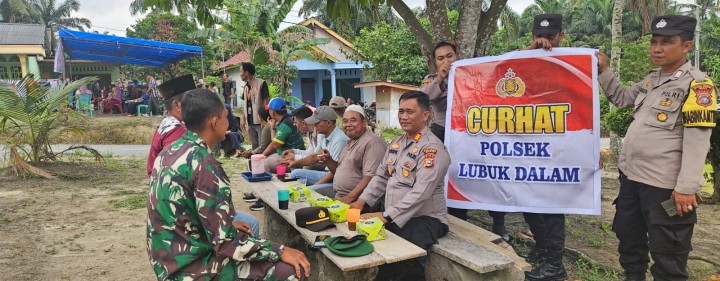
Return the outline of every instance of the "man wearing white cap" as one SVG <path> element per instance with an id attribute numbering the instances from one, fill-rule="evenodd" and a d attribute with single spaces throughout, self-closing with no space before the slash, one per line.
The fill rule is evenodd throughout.
<path id="1" fill-rule="evenodd" d="M 332 188 L 323 188 L 318 190 L 319 193 L 330 196 L 345 203 L 349 204 L 357 200 L 374 175 L 384 156 L 387 146 L 384 140 L 379 136 L 371 132 L 368 128 L 368 119 L 364 112 L 363 108 L 357 105 L 349 105 L 343 116 L 343 128 L 348 137 L 350 138 L 338 158 L 333 157 L 327 153 L 320 154 L 320 158 L 327 164 L 331 174 L 338 174 L 343 176 L 334 179 Z"/>

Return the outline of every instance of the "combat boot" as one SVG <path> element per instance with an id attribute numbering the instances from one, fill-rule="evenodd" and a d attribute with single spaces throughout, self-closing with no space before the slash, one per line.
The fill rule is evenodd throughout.
<path id="1" fill-rule="evenodd" d="M 559 281 L 566 280 L 568 276 L 563 264 L 562 259 L 562 251 L 558 252 L 548 252 L 547 260 L 537 267 L 528 272 L 525 272 L 526 280 L 531 281 Z"/>
<path id="2" fill-rule="evenodd" d="M 528 254 L 523 258 L 529 263 L 532 264 L 541 264 L 545 261 L 547 253 L 547 250 L 543 248 L 538 248 L 536 247 Z"/>

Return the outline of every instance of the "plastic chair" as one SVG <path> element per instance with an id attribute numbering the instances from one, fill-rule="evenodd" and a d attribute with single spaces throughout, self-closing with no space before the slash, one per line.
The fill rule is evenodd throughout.
<path id="1" fill-rule="evenodd" d="M 145 113 L 149 115 L 150 116 L 152 116 L 152 112 L 148 110 L 148 105 L 142 104 L 138 104 L 136 110 L 138 118 L 141 114 L 141 109 L 145 108 Z"/>
<path id="2" fill-rule="evenodd" d="M 125 111 L 123 111 L 123 107 L 122 103 L 118 103 L 113 105 L 113 109 L 117 109 L 119 114 L 121 114 Z M 111 108 L 111 114 L 113 113 Z"/>
<path id="3" fill-rule="evenodd" d="M 87 111 L 87 116 L 92 117 L 93 115 L 93 111 L 92 96 L 87 94 L 79 94 L 77 98 L 77 110 L 81 112 L 86 111 Z"/>

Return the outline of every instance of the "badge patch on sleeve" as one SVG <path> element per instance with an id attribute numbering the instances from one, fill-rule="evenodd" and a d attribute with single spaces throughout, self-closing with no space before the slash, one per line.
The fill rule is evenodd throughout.
<path id="1" fill-rule="evenodd" d="M 691 83 L 688 97 L 682 109 L 683 117 L 683 122 L 686 127 L 715 127 L 716 123 L 717 105 L 717 98 L 714 84 L 711 80 L 707 79 L 700 82 L 694 81 Z"/>
<path id="2" fill-rule="evenodd" d="M 423 164 L 425 168 L 432 168 L 434 167 L 435 159 L 435 153 L 426 153 L 424 156 Z"/>

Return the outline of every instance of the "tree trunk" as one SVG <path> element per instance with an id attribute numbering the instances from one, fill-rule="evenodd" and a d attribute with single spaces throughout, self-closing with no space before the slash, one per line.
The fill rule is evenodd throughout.
<path id="1" fill-rule="evenodd" d="M 408 26 L 421 48 L 426 57 L 428 64 L 428 69 L 432 72 L 436 71 L 432 52 L 434 47 L 430 34 L 425 30 L 413 11 L 401 0 L 388 0 L 388 4 L 397 12 Z"/>
<path id="2" fill-rule="evenodd" d="M 710 156 L 710 160 L 712 168 L 712 174 L 711 176 L 713 184 L 713 188 L 712 201 L 716 203 L 720 201 L 720 163 L 717 162 L 716 159 L 712 159 Z"/>
<path id="3" fill-rule="evenodd" d="M 502 9 L 505 9 L 508 0 L 493 0 L 487 11 L 482 13 L 478 21 L 477 35 L 474 50 L 474 56 L 478 57 L 486 55 L 490 48 L 491 44 L 491 40 L 497 28 L 497 22 Z"/>
<path id="4" fill-rule="evenodd" d="M 447 8 L 445 0 L 426 0 L 426 12 L 428 15 L 433 31 L 433 36 L 432 37 L 434 42 L 447 41 L 451 40 L 453 35 L 452 35 L 450 26 L 447 14 Z M 458 32 L 459 34 L 459 27 Z"/>
<path id="5" fill-rule="evenodd" d="M 479 25 L 478 23 L 482 17 L 482 8 L 481 10 L 483 0 L 466 0 L 462 2 L 459 16 L 457 29 L 455 39 L 458 49 L 458 59 L 471 58 L 474 54 Z M 432 1 L 428 0 L 428 3 Z"/>
<path id="6" fill-rule="evenodd" d="M 620 73 L 621 53 L 620 45 L 622 38 L 622 21 L 623 11 L 625 4 L 625 0 L 615 0 L 613 11 L 611 27 L 612 29 L 612 43 L 610 67 L 617 73 Z M 614 162 L 616 165 L 619 158 L 619 154 L 622 145 L 616 132 L 610 131 L 610 148 L 612 155 L 612 159 L 608 159 L 608 162 Z M 610 111 L 614 110 L 615 106 L 610 102 Z"/>
<path id="7" fill-rule="evenodd" d="M 642 11 L 643 23 L 643 34 L 647 34 L 650 33 L 650 26 L 649 3 L 645 3 L 647 4 L 641 6 Z"/>
<path id="8" fill-rule="evenodd" d="M 658 16 L 665 15 L 665 5 L 663 0 L 657 0 L 656 3 L 656 12 L 655 16 Z M 720 0 L 718 3 L 719 7 L 720 5 Z"/>

